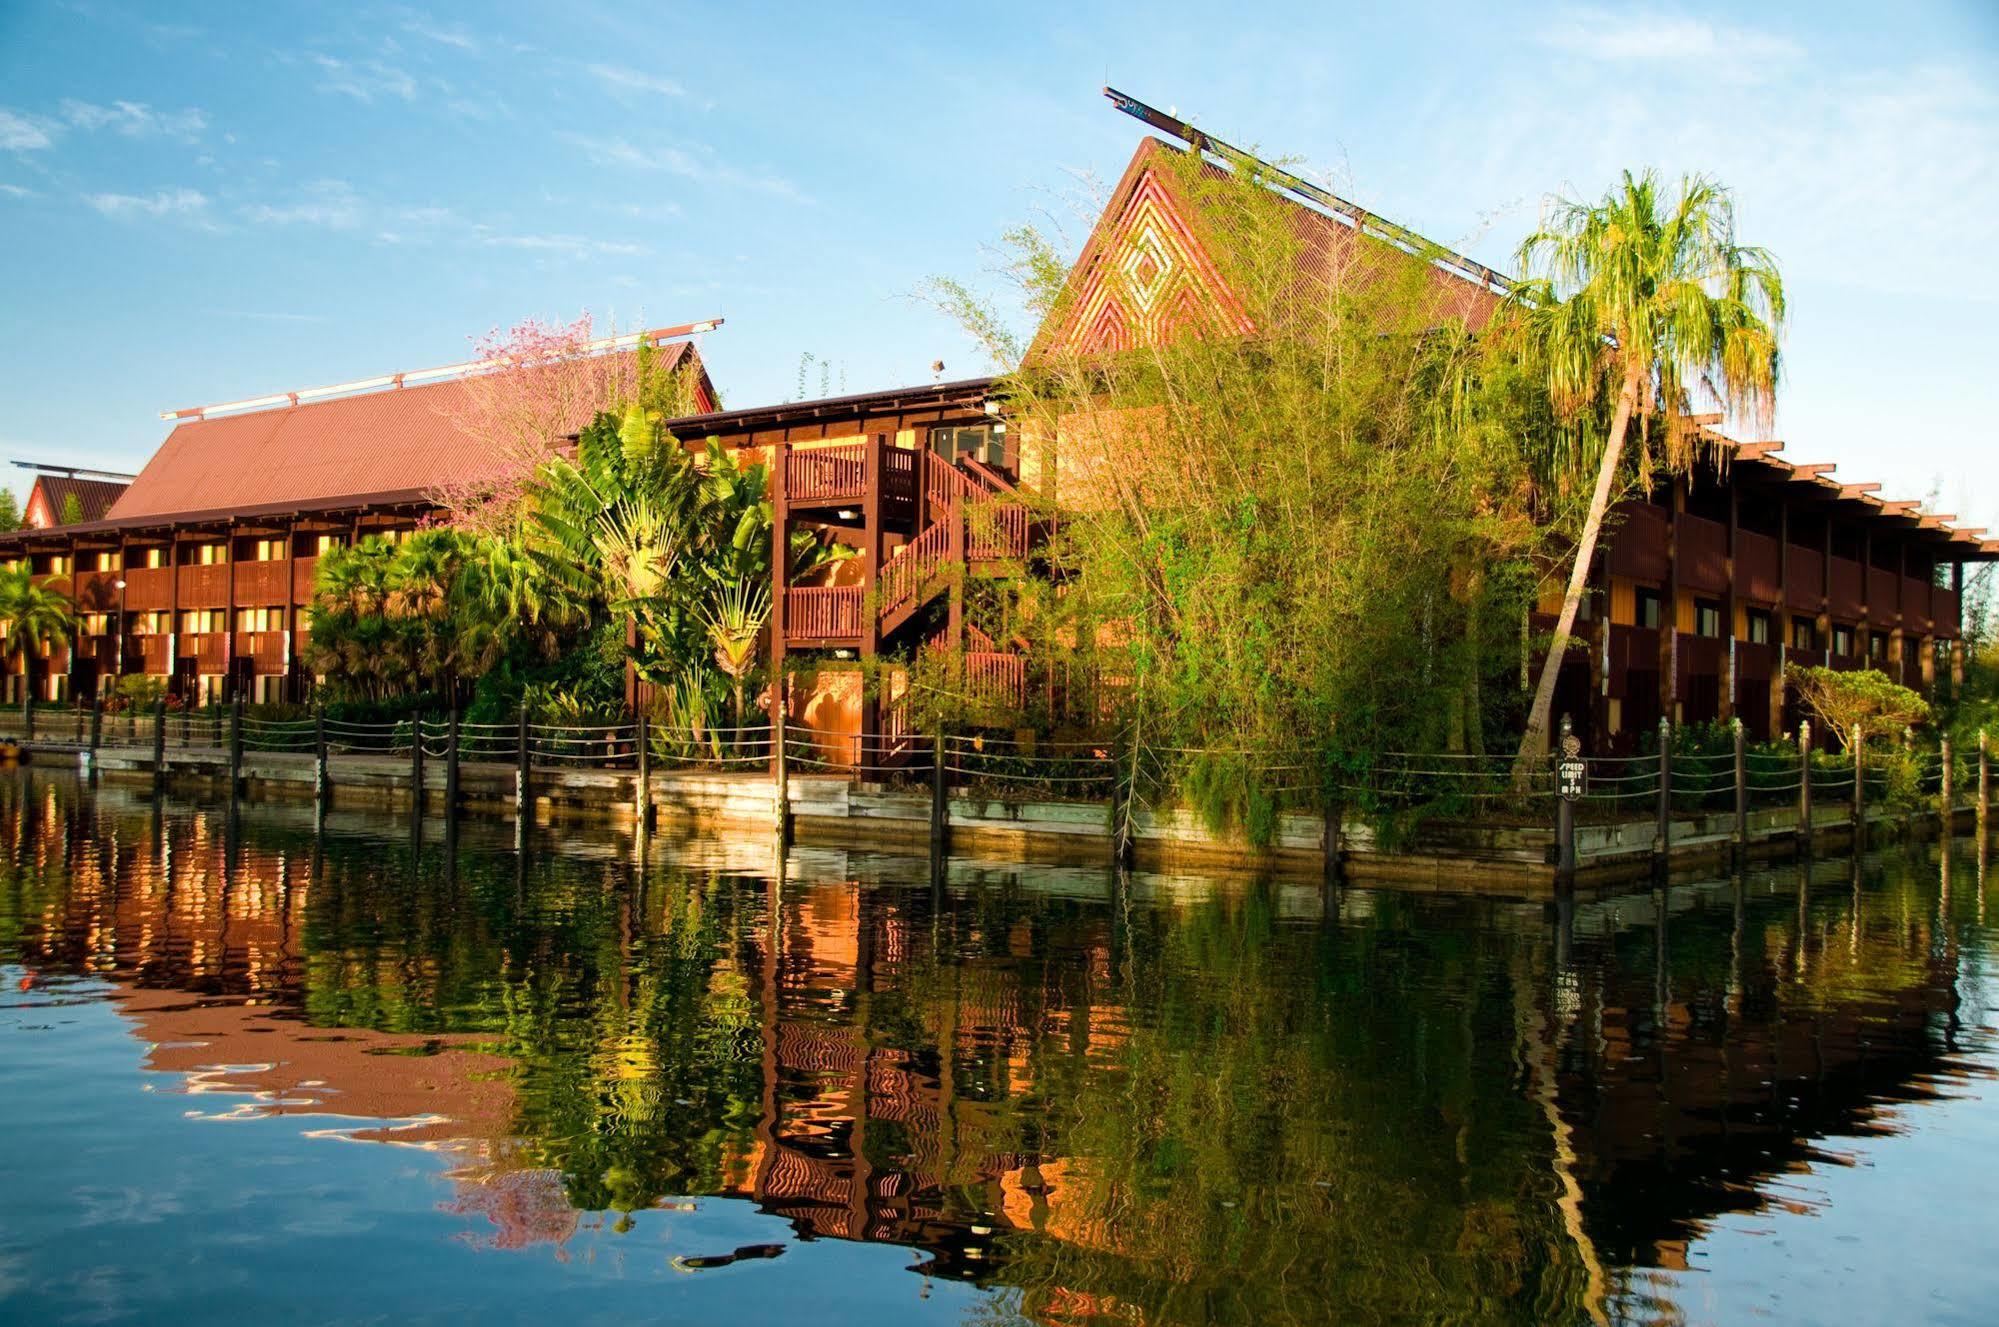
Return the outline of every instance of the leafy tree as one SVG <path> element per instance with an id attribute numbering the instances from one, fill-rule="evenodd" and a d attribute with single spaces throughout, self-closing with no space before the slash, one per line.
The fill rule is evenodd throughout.
<path id="1" fill-rule="evenodd" d="M 21 528 L 22 519 L 18 500 L 11 489 L 0 489 L 0 532 L 13 531 Z"/>
<path id="2" fill-rule="evenodd" d="M 1928 722 L 1931 707 L 1920 695 L 1877 670 L 1844 671 L 1821 667 L 1787 664 L 1784 676 L 1803 704 L 1822 725 L 1829 727 L 1844 749 L 1851 751 L 1856 730 L 1864 735 L 1898 737 L 1906 730 Z"/>
<path id="3" fill-rule="evenodd" d="M 72 492 L 65 495 L 61 508 L 60 523 L 64 525 L 80 524 L 84 519 L 84 509 L 79 495 Z"/>
<path id="4" fill-rule="evenodd" d="M 1669 469 L 1691 465 L 1699 436 L 1684 420 L 1699 401 L 1763 421 L 1769 416 L 1778 370 L 1778 343 L 1786 302 L 1777 266 L 1766 251 L 1736 244 L 1732 199 L 1725 189 L 1703 176 L 1688 176 L 1670 199 L 1652 174 L 1626 174 L 1620 186 L 1595 203 L 1561 198 L 1546 225 L 1523 241 L 1518 258 L 1523 271 L 1542 274 L 1522 282 L 1511 300 L 1511 328 L 1528 361 L 1543 368 L 1555 407 L 1579 415 L 1610 394 L 1615 409 L 1603 443 L 1567 448 L 1559 460 L 1578 477 L 1594 468 L 1594 487 L 1576 544 L 1563 603 L 1522 735 L 1516 769 L 1524 772 L 1547 754 L 1549 718 L 1556 682 L 1606 515 L 1624 483 L 1651 471 L 1651 420 L 1664 413 L 1662 460 Z M 1634 420 L 1640 424 L 1643 454 L 1636 469 L 1625 464 L 1627 436 Z"/>
<path id="5" fill-rule="evenodd" d="M 24 716 L 33 704 L 33 659 L 45 645 L 69 642 L 74 630 L 74 612 L 66 592 L 67 583 L 62 577 L 39 582 L 26 565 L 10 568 L 0 568 L 0 637 L 4 637 L 8 655 L 20 661 L 23 680 L 22 701 Z"/>

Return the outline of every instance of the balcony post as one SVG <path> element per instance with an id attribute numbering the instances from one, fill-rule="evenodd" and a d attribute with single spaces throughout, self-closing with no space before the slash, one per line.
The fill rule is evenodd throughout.
<path id="1" fill-rule="evenodd" d="M 1866 837 L 1864 783 L 1864 729 L 1860 723 L 1855 723 L 1852 730 L 1852 782 L 1850 813 L 1853 826 L 1853 839 L 1856 850 L 1864 847 Z"/>
<path id="2" fill-rule="evenodd" d="M 1746 774 L 1746 738 L 1744 726 L 1740 718 L 1736 717 L 1732 722 L 1733 738 L 1734 812 L 1735 821 L 1733 855 L 1737 865 L 1743 864 L 1747 857 L 1749 839 L 1748 826 L 1748 788 Z"/>
<path id="3" fill-rule="evenodd" d="M 1655 813 L 1655 835 L 1654 848 L 1655 868 L 1662 871 L 1667 868 L 1671 847 L 1671 832 L 1673 764 L 1672 758 L 1673 728 L 1670 720 L 1662 715 L 1659 722 L 1658 741 L 1657 795 Z"/>
<path id="4" fill-rule="evenodd" d="M 323 703 L 315 701 L 313 713 L 314 727 L 314 789 L 315 805 L 323 807 L 329 790 L 328 751 Z"/>
<path id="5" fill-rule="evenodd" d="M 529 813 L 531 790 L 531 737 L 528 706 L 524 697 L 519 712 L 517 722 L 517 759 L 516 782 L 517 834 L 524 833 Z"/>

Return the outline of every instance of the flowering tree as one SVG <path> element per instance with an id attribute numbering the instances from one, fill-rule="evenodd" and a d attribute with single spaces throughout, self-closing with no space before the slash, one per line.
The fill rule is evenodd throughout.
<path id="1" fill-rule="evenodd" d="M 441 409 L 458 429 L 485 449 L 486 461 L 440 489 L 437 500 L 454 513 L 454 523 L 476 533 L 504 535 L 516 528 L 526 484 L 540 466 L 562 453 L 565 444 L 600 411 L 639 396 L 644 368 L 641 353 L 596 353 L 590 348 L 596 332 L 587 312 L 572 323 L 551 325 L 532 318 L 502 332 L 494 329 L 476 343 L 476 356 L 491 366 L 468 377 Z"/>

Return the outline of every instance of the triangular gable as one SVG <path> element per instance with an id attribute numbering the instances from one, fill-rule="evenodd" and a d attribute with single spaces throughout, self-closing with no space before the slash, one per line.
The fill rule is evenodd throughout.
<path id="1" fill-rule="evenodd" d="M 1063 352 L 1087 355 L 1120 351 L 1168 341 L 1194 327 L 1247 334 L 1253 328 L 1187 219 L 1190 213 L 1171 177 L 1172 163 L 1163 155 L 1176 150 L 1154 138 L 1143 139 L 1067 279 L 1055 319 L 1038 330 L 1028 359 Z"/>

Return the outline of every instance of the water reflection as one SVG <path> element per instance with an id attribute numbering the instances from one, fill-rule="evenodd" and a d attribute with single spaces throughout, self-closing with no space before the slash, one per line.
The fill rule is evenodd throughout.
<path id="1" fill-rule="evenodd" d="M 188 1119 L 300 1117 L 302 1137 L 412 1146 L 436 1157 L 449 1194 L 423 1237 L 492 1250 L 568 1250 L 584 1230 L 629 1234 L 677 1212 L 691 1234 L 680 1268 L 750 1277 L 799 1239 L 904 1245 L 919 1276 L 978 1287 L 981 1316 L 1041 1321 L 1250 1322 L 1337 1317 L 1545 1322 L 1678 1317 L 1674 1275 L 1717 1221 L 1734 1214 L 1810 1209 L 1792 1180 L 1990 1070 L 1992 1034 L 1959 1000 L 1987 963 L 1983 860 L 1947 871 L 1898 849 L 1857 869 L 1842 860 L 1560 908 L 1258 882 L 951 864 L 797 850 L 777 864 L 765 842 L 686 844 L 566 830 L 514 851 L 511 825 L 444 825 L 280 806 L 198 809 L 30 774 L 0 781 L 0 961 L 25 965 L 28 999 L 101 991 L 141 1042 L 147 1075 L 185 1096 Z M 734 1199 L 789 1224 L 788 1240 L 747 1239 L 695 1199 Z M 478 1294 L 438 1264 L 437 1293 Z"/>

